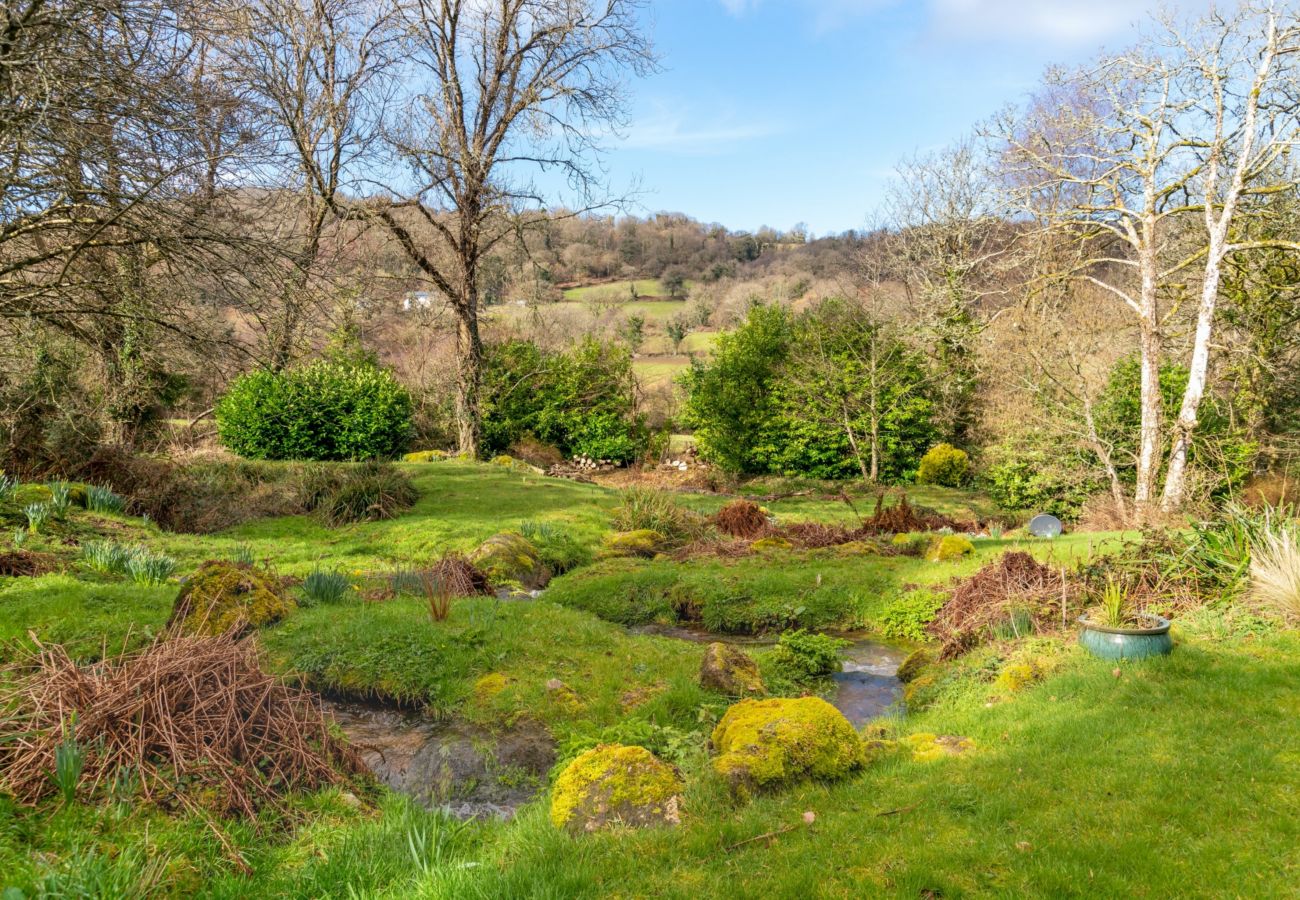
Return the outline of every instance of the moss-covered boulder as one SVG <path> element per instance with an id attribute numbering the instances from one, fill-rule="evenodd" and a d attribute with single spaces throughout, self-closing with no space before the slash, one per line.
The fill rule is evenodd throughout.
<path id="1" fill-rule="evenodd" d="M 168 626 L 178 628 L 186 634 L 219 635 L 231 630 L 242 630 L 264 626 L 280 620 L 290 613 L 296 606 L 274 577 L 260 569 L 227 561 L 210 561 L 203 564 L 183 585 L 174 603 Z"/>
<path id="2" fill-rule="evenodd" d="M 665 538 L 656 531 L 646 529 L 608 534 L 602 540 L 602 557 L 609 558 L 632 557 L 653 558 L 665 547 Z"/>
<path id="3" fill-rule="evenodd" d="M 605 743 L 576 757 L 559 775 L 552 794 L 550 817 L 555 826 L 576 833 L 590 832 L 614 826 L 640 827 L 679 824 L 683 781 L 675 768 L 659 759 L 643 747 Z"/>
<path id="4" fill-rule="evenodd" d="M 880 555 L 880 549 L 877 545 L 868 541 L 856 540 L 837 545 L 833 549 L 834 555 L 841 557 L 854 557 Z"/>
<path id="5" fill-rule="evenodd" d="M 488 576 L 491 582 L 496 585 L 518 584 L 529 590 L 544 588 L 552 575 L 542 562 L 536 549 L 529 540 L 516 532 L 503 532 L 488 539 L 471 554 L 470 561 Z"/>
<path id="6" fill-rule="evenodd" d="M 740 649 L 720 642 L 714 642 L 707 646 L 700 670 L 699 680 L 703 687 L 729 696 L 762 695 L 766 690 L 757 665 L 751 657 Z"/>
<path id="7" fill-rule="evenodd" d="M 933 654 L 925 649 L 917 649 L 908 655 L 901 663 L 896 673 L 896 677 L 905 684 L 913 681 L 925 668 L 933 663 L 934 659 Z"/>
<path id="8" fill-rule="evenodd" d="M 793 699 L 743 700 L 729 708 L 713 731 L 711 743 L 717 755 L 713 762 L 715 770 L 728 781 L 734 791 L 743 796 L 756 790 L 807 777 L 829 779 L 842 777 L 861 766 L 865 759 L 862 741 L 850 722 L 829 703 L 816 696 Z"/>
<path id="9" fill-rule="evenodd" d="M 944 535 L 932 544 L 927 554 L 927 559 L 933 562 L 946 562 L 960 559 L 973 553 L 975 549 L 973 543 L 965 537 L 960 535 Z"/>
<path id="10" fill-rule="evenodd" d="M 758 552 L 787 551 L 793 549 L 794 544 L 786 538 L 779 536 L 770 536 L 754 541 L 751 545 L 751 549 Z"/>

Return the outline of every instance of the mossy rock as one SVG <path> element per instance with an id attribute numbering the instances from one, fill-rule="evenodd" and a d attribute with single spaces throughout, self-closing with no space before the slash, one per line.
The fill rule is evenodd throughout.
<path id="1" fill-rule="evenodd" d="M 566 713 L 572 714 L 581 710 L 584 702 L 575 690 L 559 679 L 551 678 L 545 684 L 548 698 L 552 704 Z"/>
<path id="2" fill-rule="evenodd" d="M 253 567 L 225 561 L 210 561 L 203 564 L 184 584 L 174 603 L 168 627 L 178 627 L 185 634 L 218 635 L 234 629 L 256 628 L 276 622 L 288 615 L 297 606 L 271 575 Z"/>
<path id="3" fill-rule="evenodd" d="M 752 549 L 759 552 L 786 551 L 793 549 L 794 547 L 793 543 L 785 538 L 778 536 L 773 536 L 760 539 L 754 542 L 750 545 Z"/>
<path id="4" fill-rule="evenodd" d="M 52 499 L 52 492 L 48 486 L 40 484 L 21 484 L 16 488 L 12 498 L 13 503 L 20 509 L 34 503 L 49 503 Z"/>
<path id="5" fill-rule="evenodd" d="M 496 585 L 518 584 L 529 590 L 544 588 L 550 579 L 550 572 L 540 560 L 537 550 L 528 539 L 515 532 L 503 532 L 488 539 L 471 554 L 470 561 L 488 576 L 489 580 Z"/>
<path id="6" fill-rule="evenodd" d="M 1002 669 L 995 681 L 995 686 L 1000 690 L 1006 693 L 1016 693 L 1040 679 L 1041 673 L 1031 663 L 1022 662 L 1011 664 Z"/>
<path id="7" fill-rule="evenodd" d="M 975 743 L 971 738 L 949 735 L 936 735 L 932 733 L 918 733 L 904 737 L 900 743 L 911 752 L 914 761 L 929 762 L 949 757 L 962 755 L 975 749 Z"/>
<path id="8" fill-rule="evenodd" d="M 758 789 L 772 787 L 807 777 L 826 779 L 841 778 L 864 764 L 865 756 L 862 741 L 848 720 L 828 702 L 817 696 L 792 699 L 743 700 L 729 708 L 713 731 L 711 743 L 717 754 L 713 766 L 739 796 L 746 796 Z"/>
<path id="9" fill-rule="evenodd" d="M 449 459 L 449 454 L 444 451 L 434 449 L 430 450 L 417 451 L 405 454 L 403 457 L 404 462 L 417 463 L 425 463 Z"/>
<path id="10" fill-rule="evenodd" d="M 946 562 L 960 559 L 973 553 L 975 549 L 973 543 L 965 537 L 960 535 L 945 535 L 933 543 L 927 554 L 927 560 L 934 562 Z"/>
<path id="11" fill-rule="evenodd" d="M 739 648 L 720 642 L 714 642 L 707 646 L 700 670 L 699 680 L 703 687 L 729 696 L 762 695 L 767 692 L 757 665 L 751 657 Z"/>
<path id="12" fill-rule="evenodd" d="M 881 549 L 870 541 L 851 541 L 838 545 L 833 548 L 834 555 L 840 557 L 855 557 L 879 555 Z"/>
<path id="13" fill-rule="evenodd" d="M 901 663 L 896 673 L 896 677 L 905 684 L 912 682 L 919 676 L 922 670 L 934 662 L 932 653 L 925 649 L 917 649 L 908 655 Z"/>
<path id="14" fill-rule="evenodd" d="M 681 800 L 684 783 L 675 768 L 659 759 L 643 747 L 604 743 L 580 755 L 559 774 L 552 795 L 550 817 L 554 825 L 574 833 L 591 832 L 616 826 L 641 827 L 680 824 Z"/>
<path id="15" fill-rule="evenodd" d="M 652 558 L 659 554 L 665 543 L 664 537 L 656 531 L 645 529 L 609 534 L 603 538 L 601 556 L 607 558 L 633 557 Z"/>

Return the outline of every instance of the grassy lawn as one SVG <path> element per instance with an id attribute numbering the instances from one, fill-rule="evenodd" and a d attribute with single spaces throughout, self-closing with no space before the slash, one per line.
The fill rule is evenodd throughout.
<path id="1" fill-rule="evenodd" d="M 945 564 L 907 557 L 778 550 L 735 559 L 604 561 L 560 577 L 540 600 L 461 599 L 441 624 L 414 598 L 305 607 L 259 634 L 270 664 L 325 690 L 398 699 L 497 729 L 525 718 L 545 725 L 563 749 L 609 740 L 647 743 L 679 765 L 688 783 L 683 826 L 674 830 L 568 836 L 549 825 L 545 794 L 511 822 L 456 823 L 372 786 L 295 797 L 289 820 L 218 822 L 129 800 L 22 808 L 0 797 L 0 884 L 29 896 L 758 897 L 805 896 L 1293 896 L 1300 860 L 1300 800 L 1293 789 L 1300 772 L 1300 636 L 1242 628 L 1226 613 L 1209 611 L 1178 622 L 1176 653 L 1168 659 L 1119 667 L 1090 659 L 1066 640 L 990 645 L 942 668 L 908 716 L 887 726 L 893 736 L 928 733 L 968 736 L 973 751 L 927 763 L 893 751 L 838 784 L 804 783 L 740 804 L 712 772 L 705 741 L 727 702 L 696 682 L 702 646 L 627 632 L 623 624 L 672 620 L 687 601 L 713 629 L 876 627 L 894 599 L 915 585 L 943 584 L 1014 548 L 1065 564 L 1113 545 L 1120 535 L 1070 534 L 1052 543 L 1015 537 L 977 540 L 975 557 Z M 417 504 L 396 519 L 331 530 L 302 515 L 260 520 L 211 536 L 169 535 L 138 519 L 73 511 L 57 531 L 31 538 L 30 548 L 58 555 L 65 571 L 34 578 L 0 578 L 0 637 L 7 655 L 29 635 L 66 644 L 84 660 L 147 640 L 166 622 L 177 586 L 144 587 L 91 572 L 76 560 L 75 540 L 103 534 L 172 554 L 185 574 L 204 560 L 250 551 L 285 575 L 302 576 L 319 564 L 370 577 L 456 549 L 468 550 L 492 534 L 530 520 L 558 525 L 592 547 L 608 529 L 614 491 L 490 466 L 449 461 L 404 466 L 421 493 Z M 744 486 L 783 521 L 855 522 L 857 514 L 834 491 L 845 488 L 859 514 L 869 514 L 875 497 L 859 486 L 771 480 Z M 982 518 L 997 511 L 971 492 L 916 487 L 911 499 L 958 518 Z M 1042 680 L 1016 692 L 1001 686 L 998 675 L 1028 655 L 1048 661 Z M 716 511 L 726 496 L 683 494 L 680 501 L 702 513 Z M 553 678 L 574 688 L 577 704 L 546 689 Z M 501 690 L 479 688 L 487 674 Z M 765 676 L 773 661 L 757 651 Z"/>
<path id="2" fill-rule="evenodd" d="M 600 299 L 630 299 L 634 289 L 637 297 L 669 297 L 669 292 L 658 279 L 639 279 L 634 281 L 617 281 L 583 286 L 566 289 L 564 295 L 566 300 L 588 302 Z M 687 281 L 683 292 L 688 295 L 695 282 Z M 684 296 L 677 300 L 685 300 Z M 675 309 L 681 309 L 678 304 Z"/>

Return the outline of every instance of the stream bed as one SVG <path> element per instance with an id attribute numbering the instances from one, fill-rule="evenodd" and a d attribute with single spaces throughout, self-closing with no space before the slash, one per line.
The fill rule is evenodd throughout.
<path id="1" fill-rule="evenodd" d="M 902 709 L 903 685 L 895 674 L 909 651 L 905 648 L 889 645 L 862 633 L 843 633 L 838 635 L 851 643 L 845 650 L 842 670 L 832 676 L 836 689 L 827 698 L 857 729 L 875 717 Z M 773 638 L 715 634 L 696 628 L 652 624 L 630 628 L 633 633 L 652 635 L 702 643 L 720 642 L 742 647 L 766 647 L 776 643 Z"/>

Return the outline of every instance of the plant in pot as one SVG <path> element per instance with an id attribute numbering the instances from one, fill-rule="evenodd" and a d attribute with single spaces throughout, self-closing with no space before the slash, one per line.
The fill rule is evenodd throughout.
<path id="1" fill-rule="evenodd" d="M 1173 647 L 1168 620 L 1157 614 L 1136 611 L 1126 587 L 1112 578 L 1103 590 L 1099 606 L 1081 616 L 1079 622 L 1082 628 L 1078 642 L 1093 655 L 1106 660 L 1138 659 L 1171 653 Z"/>

